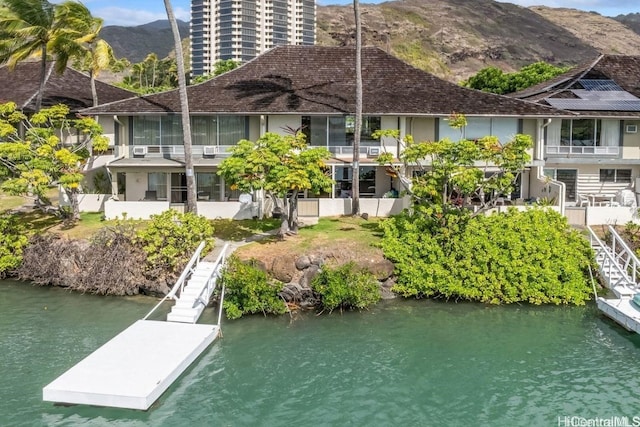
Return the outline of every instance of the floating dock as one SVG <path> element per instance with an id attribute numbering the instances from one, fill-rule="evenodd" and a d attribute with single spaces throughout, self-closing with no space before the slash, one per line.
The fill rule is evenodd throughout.
<path id="1" fill-rule="evenodd" d="M 613 292 L 615 298 L 596 297 L 596 303 L 599 310 L 629 331 L 640 333 L 640 307 L 636 307 L 633 301 L 635 295 L 640 294 L 640 287 L 638 283 L 640 276 L 640 261 L 612 226 L 608 226 L 608 241 L 604 241 L 598 237 L 590 227 L 586 227 L 590 233 L 591 247 L 595 250 L 596 260 L 604 286 Z"/>
<path id="2" fill-rule="evenodd" d="M 200 254 L 206 245 L 202 242 L 169 293 L 142 319 L 136 322 L 49 384 L 43 388 L 43 400 L 64 404 L 78 404 L 147 410 L 219 335 L 224 297 L 224 285 L 220 293 L 217 325 L 196 323 L 217 287 L 222 268 L 225 262 L 228 245 L 224 246 L 215 263 L 200 262 Z M 146 320 L 169 297 L 177 300 L 166 321 Z"/>
<path id="3" fill-rule="evenodd" d="M 640 311 L 633 304 L 632 300 L 628 298 L 616 299 L 607 299 L 600 297 L 597 300 L 597 306 L 604 314 L 628 330 L 640 334 Z"/>
<path id="4" fill-rule="evenodd" d="M 147 410 L 162 394 L 218 336 L 219 329 L 218 325 L 191 324 L 161 321 L 139 320 L 117 336 L 116 336 L 43 389 L 43 400 L 68 404 L 81 404 Z"/>

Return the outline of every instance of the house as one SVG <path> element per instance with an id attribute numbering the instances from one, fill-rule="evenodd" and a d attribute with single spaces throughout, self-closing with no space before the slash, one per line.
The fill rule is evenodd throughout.
<path id="1" fill-rule="evenodd" d="M 566 191 L 564 196 L 566 203 L 580 206 L 609 205 L 625 205 L 629 208 L 635 207 L 635 192 L 640 191 L 638 180 L 640 176 L 640 134 L 638 130 L 640 123 L 640 56 L 602 55 L 597 58 L 577 67 L 551 80 L 511 95 L 515 98 L 553 107 L 571 112 L 573 117 L 553 118 L 544 126 L 544 147 L 545 175 L 564 184 Z M 605 222 L 612 222 L 615 218 L 605 218 Z"/>
<path id="2" fill-rule="evenodd" d="M 211 217 L 243 218 L 253 214 L 216 173 L 217 167 L 233 145 L 241 139 L 255 140 L 266 132 L 284 133 L 289 129 L 304 129 L 309 145 L 326 147 L 334 154 L 329 166 L 336 183 L 331 193 L 317 197 L 308 193 L 300 204 L 300 214 L 325 216 L 349 213 L 351 208 L 350 189 L 355 100 L 355 49 L 347 47 L 279 46 L 267 52 L 236 69 L 203 83 L 187 88 L 192 120 L 193 150 L 199 213 Z M 447 136 L 460 139 L 460 131 L 449 128 L 447 119 L 453 112 L 466 114 L 468 122 L 463 136 L 470 139 L 493 134 L 504 142 L 517 133 L 529 133 L 537 144 L 532 153 L 534 160 L 522 176 L 515 198 L 537 197 L 548 184 L 542 180 L 542 151 L 545 128 L 549 118 L 566 117 L 571 114 L 554 107 L 464 88 L 417 69 L 377 48 L 366 47 L 362 53 L 363 97 L 363 120 L 360 154 L 360 182 L 361 210 L 372 215 L 387 215 L 403 208 L 401 201 L 382 197 L 399 186 L 374 160 L 383 149 L 397 156 L 400 149 L 395 140 L 374 140 L 371 136 L 377 129 L 398 129 L 402 136 L 410 134 L 417 140 L 437 140 Z M 106 218 L 126 216 L 144 218 L 173 206 L 180 208 L 186 200 L 186 183 L 178 90 L 102 104 L 83 113 L 114 118 L 120 158 L 109 164 L 114 177 L 112 189 L 113 199 L 105 204 Z"/>

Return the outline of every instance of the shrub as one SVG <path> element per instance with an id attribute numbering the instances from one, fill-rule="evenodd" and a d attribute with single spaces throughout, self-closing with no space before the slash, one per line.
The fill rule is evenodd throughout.
<path id="1" fill-rule="evenodd" d="M 460 222 L 454 223 L 459 229 L 445 236 L 447 229 L 425 230 L 422 219 L 404 215 L 386 221 L 381 225 L 385 231 L 382 246 L 385 254 L 396 265 L 397 283 L 393 290 L 407 297 L 439 297 L 477 301 L 495 304 L 516 302 L 566 304 L 570 303 L 580 305 L 591 297 L 591 289 L 588 282 L 588 269 L 593 260 L 593 253 L 587 241 L 577 231 L 570 228 L 565 218 L 556 212 L 540 209 L 529 209 L 523 213 L 511 208 L 507 213 L 470 218 L 462 227 Z"/>
<path id="2" fill-rule="evenodd" d="M 339 307 L 340 309 L 349 308 L 355 308 L 362 309 L 376 303 L 380 298 L 379 286 L 373 274 L 364 269 L 359 269 L 352 261 L 336 268 L 330 268 L 324 267 L 313 279 L 311 285 L 312 289 L 321 296 L 321 304 L 324 309 L 331 311 Z"/>
<path id="3" fill-rule="evenodd" d="M 263 313 L 264 315 L 271 314 L 283 314 L 288 310 L 285 304 L 278 294 L 282 289 L 282 284 L 270 283 L 266 273 L 258 268 L 255 259 L 245 263 L 232 254 L 228 259 L 222 275 L 222 282 L 226 288 L 224 303 L 224 307 L 227 318 L 232 319 L 238 318 L 245 314 Z"/>
<path id="4" fill-rule="evenodd" d="M 213 233 L 214 229 L 210 222 L 205 217 L 196 215 L 192 213 L 180 213 L 174 210 L 168 210 L 158 215 L 153 215 L 148 226 L 137 232 L 137 242 L 141 244 L 147 256 L 147 266 L 149 270 L 165 270 L 173 272 L 182 267 L 190 258 L 201 241 L 206 241 L 207 245 L 204 250 L 204 254 L 213 247 Z"/>
<path id="5" fill-rule="evenodd" d="M 22 261 L 23 250 L 28 245 L 28 239 L 25 234 L 25 228 L 18 220 L 17 215 L 7 214 L 0 214 L 0 278 L 4 278 L 9 272 L 14 270 L 19 266 Z"/>

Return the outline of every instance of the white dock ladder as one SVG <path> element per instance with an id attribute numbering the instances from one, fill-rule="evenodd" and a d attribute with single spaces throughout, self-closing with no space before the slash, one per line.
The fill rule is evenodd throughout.
<path id="1" fill-rule="evenodd" d="M 146 320 L 168 297 L 174 299 L 176 303 L 167 317 L 167 322 L 196 323 L 217 287 L 221 273 L 226 261 L 226 255 L 229 244 L 225 244 L 215 262 L 200 261 L 200 255 L 205 246 L 205 242 L 201 242 L 169 293 L 142 319 Z M 220 325 L 224 295 L 224 285 L 221 290 L 218 320 L 218 325 Z"/>
<path id="2" fill-rule="evenodd" d="M 640 261 L 634 253 L 617 233 L 613 227 L 609 226 L 608 229 L 610 236 L 610 244 L 600 239 L 590 227 L 587 227 L 590 233 L 590 239 L 591 245 L 595 252 L 600 274 L 605 281 L 605 286 L 613 291 L 619 298 L 624 297 L 631 297 L 638 292 L 638 286 L 637 281 L 640 274 Z"/>

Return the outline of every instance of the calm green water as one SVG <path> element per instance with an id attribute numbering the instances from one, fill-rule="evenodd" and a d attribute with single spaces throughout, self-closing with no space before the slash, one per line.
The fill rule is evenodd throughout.
<path id="1" fill-rule="evenodd" d="M 558 426 L 558 416 L 608 417 L 613 416 L 640 416 L 640 339 L 599 316 L 595 307 L 573 308 L 486 307 L 481 305 L 406 301 L 385 302 L 369 312 L 324 316 L 305 315 L 291 321 L 287 315 L 279 318 L 252 318 L 224 323 L 224 339 L 218 340 L 147 412 L 79 406 L 62 407 L 41 401 L 41 388 L 148 311 L 156 301 L 144 298 L 128 299 L 72 294 L 60 289 L 39 288 L 12 282 L 0 282 L 0 425 L 57 426 L 157 426 L 350 425 L 354 426 L 417 425 Z M 215 312 L 206 312 L 203 322 L 215 323 Z"/>

